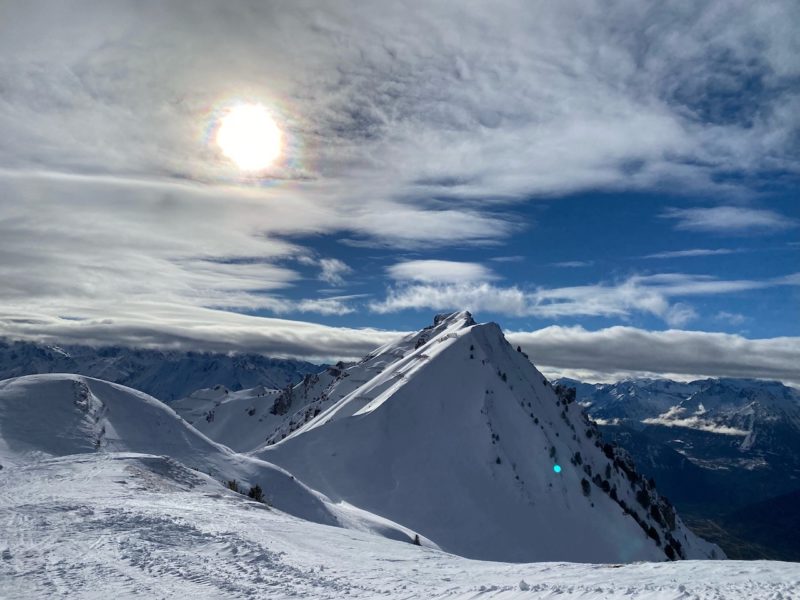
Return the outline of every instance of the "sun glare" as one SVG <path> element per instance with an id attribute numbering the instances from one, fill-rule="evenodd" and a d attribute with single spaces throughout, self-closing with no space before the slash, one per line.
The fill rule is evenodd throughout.
<path id="1" fill-rule="evenodd" d="M 216 137 L 216 142 L 223 154 L 235 163 L 240 170 L 253 172 L 260 171 L 270 166 L 280 156 L 282 143 L 282 134 L 275 121 L 264 106 L 257 104 L 246 104 L 233 107 L 221 118 Z"/>

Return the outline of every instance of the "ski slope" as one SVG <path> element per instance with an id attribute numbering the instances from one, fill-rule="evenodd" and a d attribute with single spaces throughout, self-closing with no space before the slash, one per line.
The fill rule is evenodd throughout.
<path id="1" fill-rule="evenodd" d="M 7 600 L 38 598 L 98 599 L 117 598 L 320 598 L 396 598 L 606 600 L 787 600 L 800 598 L 800 564 L 779 562 L 685 561 L 621 565 L 561 563 L 512 564 L 475 561 L 365 533 L 312 523 L 264 506 L 227 490 L 214 479 L 164 457 L 126 453 L 94 453 L 36 460 L 0 470 L 0 598 Z"/>

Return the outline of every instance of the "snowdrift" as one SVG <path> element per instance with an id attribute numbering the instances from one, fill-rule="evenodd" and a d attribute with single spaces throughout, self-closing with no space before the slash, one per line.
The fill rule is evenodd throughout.
<path id="1" fill-rule="evenodd" d="M 0 381 L 0 465 L 6 467 L 23 466 L 42 459 L 88 453 L 139 453 L 169 457 L 196 471 L 210 475 L 217 481 L 236 479 L 245 487 L 257 484 L 267 491 L 268 499 L 275 507 L 301 518 L 327 524 L 338 524 L 338 520 L 322 497 L 299 482 L 284 470 L 256 458 L 235 454 L 229 449 L 208 439 L 185 422 L 171 409 L 156 399 L 130 388 L 83 376 L 52 374 L 27 376 Z"/>

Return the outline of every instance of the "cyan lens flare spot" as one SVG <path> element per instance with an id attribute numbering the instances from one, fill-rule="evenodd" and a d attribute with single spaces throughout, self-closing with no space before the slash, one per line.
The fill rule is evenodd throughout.
<path id="1" fill-rule="evenodd" d="M 553 471 L 556 473 L 560 473 L 562 469 L 560 465 L 556 464 L 553 467 Z"/>

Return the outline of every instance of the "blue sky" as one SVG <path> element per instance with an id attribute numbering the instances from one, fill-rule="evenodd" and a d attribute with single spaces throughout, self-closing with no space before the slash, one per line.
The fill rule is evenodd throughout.
<path id="1" fill-rule="evenodd" d="M 622 323 L 651 330 L 672 326 L 740 334 L 750 337 L 797 336 L 800 332 L 800 318 L 796 318 L 800 298 L 797 278 L 782 281 L 798 271 L 800 256 L 797 225 L 800 221 L 796 198 L 791 194 L 770 193 L 745 206 L 733 206 L 741 222 L 727 223 L 703 198 L 691 199 L 666 193 L 626 193 L 584 194 L 534 201 L 521 208 L 505 208 L 503 217 L 523 226 L 498 244 L 414 250 L 353 247 L 333 237 L 305 238 L 302 243 L 315 247 L 321 254 L 341 260 L 349 269 L 335 286 L 319 279 L 323 275 L 316 265 L 303 269 L 304 280 L 296 283 L 293 296 L 342 298 L 342 314 L 321 316 L 322 322 L 345 326 L 418 327 L 432 310 L 456 309 L 463 304 L 418 300 L 418 307 L 399 308 L 384 312 L 371 307 L 391 292 L 415 285 L 392 277 L 390 269 L 400 263 L 423 266 L 416 261 L 448 261 L 440 267 L 445 272 L 460 264 L 480 265 L 486 271 L 477 276 L 476 283 L 487 282 L 501 292 L 510 288 L 533 296 L 540 290 L 601 286 L 611 291 L 640 278 L 639 287 L 661 294 L 664 286 L 648 283 L 648 278 L 669 275 L 677 280 L 670 283 L 679 289 L 666 293 L 667 302 L 684 307 L 676 314 L 651 312 L 646 301 L 622 307 L 610 300 L 608 306 L 584 306 L 580 299 L 556 314 L 505 306 L 500 298 L 489 298 L 477 305 L 481 318 L 497 320 L 512 330 L 536 329 L 555 323 L 596 329 Z M 769 218 L 768 224 L 754 226 L 758 218 Z M 708 222 L 700 220 L 705 216 L 714 217 Z M 462 294 L 468 304 L 471 296 Z"/>
<path id="2" fill-rule="evenodd" d="M 479 320 L 496 320 L 545 372 L 605 380 L 629 375 L 770 377 L 800 383 L 800 212 L 797 195 L 800 166 L 800 47 L 796 30 L 800 7 L 792 0 L 763 3 L 723 0 L 686 4 L 634 1 L 439 3 L 407 1 L 384 4 L 350 1 L 113 3 L 83 0 L 77 3 L 43 2 L 5 5 L 0 22 L 0 313 L 0 335 L 41 341 L 255 352 L 320 360 L 357 357 L 403 332 L 423 327 L 435 312 L 470 308 Z M 279 159 L 257 173 L 241 171 L 216 142 L 223 117 L 239 105 L 256 105 L 271 115 L 282 135 Z"/>

